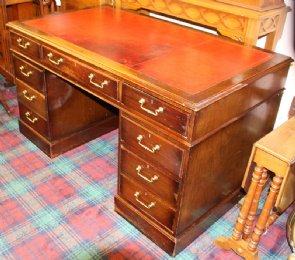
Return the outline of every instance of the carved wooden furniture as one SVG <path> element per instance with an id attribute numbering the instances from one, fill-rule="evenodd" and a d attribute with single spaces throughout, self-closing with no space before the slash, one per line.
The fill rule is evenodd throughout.
<path id="1" fill-rule="evenodd" d="M 295 198 L 295 118 L 293 117 L 276 129 L 255 143 L 246 172 L 242 186 L 245 187 L 251 167 L 255 162 L 256 166 L 253 173 L 251 184 L 242 207 L 234 230 L 230 238 L 220 237 L 216 242 L 217 245 L 227 250 L 232 249 L 241 256 L 247 259 L 258 259 L 258 246 L 261 236 L 267 227 L 274 222 L 278 215 L 294 202 Z M 272 181 L 270 189 L 263 207 L 253 230 L 253 223 L 254 223 L 260 197 L 263 187 L 267 181 L 268 175 L 267 171 L 273 172 L 275 176 Z"/>
<path id="2" fill-rule="evenodd" d="M 20 131 L 51 158 L 117 127 L 119 122 L 118 192 L 115 198 L 115 210 L 134 225 L 168 253 L 174 255 L 181 251 L 237 200 L 241 183 L 253 143 L 267 133 L 272 130 L 291 59 L 284 56 L 244 46 L 239 43 L 153 18 L 126 11 L 106 7 L 81 10 L 47 16 L 29 21 L 9 23 L 20 111 Z"/>
<path id="3" fill-rule="evenodd" d="M 255 45 L 258 37 L 266 36 L 266 40 L 265 49 L 274 50 L 277 43 L 281 36 L 287 13 L 290 11 L 290 8 L 286 7 L 283 1 L 251 1 L 247 0 L 243 1 L 222 1 L 209 0 L 205 1 L 201 0 L 188 1 L 176 0 L 169 1 L 165 0 L 119 0 L 114 2 L 119 8 L 139 10 L 144 9 L 159 13 L 168 15 L 197 23 L 217 29 L 220 34 L 245 43 L 247 45 Z M 250 5 L 254 9 L 249 9 Z"/>

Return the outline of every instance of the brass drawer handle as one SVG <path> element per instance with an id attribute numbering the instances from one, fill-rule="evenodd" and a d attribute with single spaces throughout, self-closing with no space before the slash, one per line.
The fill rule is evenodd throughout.
<path id="1" fill-rule="evenodd" d="M 38 118 L 37 117 L 31 118 L 31 113 L 30 112 L 26 112 L 25 115 L 27 119 L 28 120 L 32 123 L 34 124 L 37 120 L 38 122 Z"/>
<path id="2" fill-rule="evenodd" d="M 33 74 L 33 72 L 31 71 L 26 72 L 22 71 L 26 68 L 24 66 L 20 66 L 19 68 L 21 73 L 22 74 L 26 77 L 31 77 L 29 76 Z"/>
<path id="3" fill-rule="evenodd" d="M 146 103 L 144 102 L 146 102 L 144 98 L 142 98 L 138 101 L 140 104 L 140 108 L 150 114 L 156 116 L 158 116 L 158 114 L 163 112 L 164 110 L 164 108 L 162 107 L 160 107 L 154 111 L 152 111 L 142 106 Z"/>
<path id="4" fill-rule="evenodd" d="M 152 183 L 158 180 L 159 177 L 156 175 L 155 175 L 152 177 L 150 179 L 145 176 L 141 174 L 142 167 L 139 165 L 136 167 L 137 174 L 146 181 L 150 183 Z"/>
<path id="5" fill-rule="evenodd" d="M 160 150 L 160 145 L 156 144 L 154 147 L 150 148 L 141 143 L 142 139 L 143 141 L 143 137 L 142 135 L 138 135 L 137 137 L 138 143 L 139 145 L 148 151 L 152 153 L 154 153 L 159 150 Z"/>
<path id="6" fill-rule="evenodd" d="M 93 80 L 93 78 L 96 76 L 92 73 L 90 73 L 88 77 L 89 77 L 90 81 L 90 83 L 96 87 L 103 89 L 105 85 L 106 87 L 110 82 L 109 80 L 105 80 L 99 84 L 100 83 L 95 83 Z"/>
<path id="7" fill-rule="evenodd" d="M 30 101 L 32 101 L 36 99 L 36 96 L 34 95 L 30 96 L 26 95 L 29 93 L 27 92 L 29 91 L 25 90 L 22 92 L 24 97 L 25 98 Z"/>
<path id="8" fill-rule="evenodd" d="M 155 206 L 156 204 L 156 202 L 150 202 L 148 205 L 143 202 L 139 199 L 140 193 L 141 192 L 136 191 L 134 194 L 134 196 L 137 202 L 138 202 L 143 206 L 148 209 L 149 209 Z"/>
<path id="9" fill-rule="evenodd" d="M 53 58 L 54 57 L 53 53 L 49 52 L 47 56 L 48 56 L 50 62 L 56 65 L 59 65 L 64 61 L 63 58 L 60 58 L 55 61 Z"/>
<path id="10" fill-rule="evenodd" d="M 19 38 L 17 40 L 18 46 L 19 46 L 24 49 L 26 49 L 30 46 L 30 42 L 27 42 L 23 44 L 23 39 Z"/>

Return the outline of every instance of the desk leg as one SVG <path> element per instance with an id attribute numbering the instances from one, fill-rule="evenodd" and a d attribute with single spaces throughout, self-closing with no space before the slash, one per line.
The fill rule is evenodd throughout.
<path id="1" fill-rule="evenodd" d="M 244 38 L 244 44 L 247 45 L 251 46 L 255 46 L 257 41 L 259 37 L 260 31 L 260 24 L 257 20 L 249 19 L 247 29 Z"/>
<path id="2" fill-rule="evenodd" d="M 257 249 L 261 236 L 264 232 L 266 227 L 267 222 L 269 219 L 270 214 L 274 206 L 278 191 L 279 191 L 283 178 L 278 176 L 275 176 L 271 184 L 270 191 L 268 195 L 259 217 L 256 224 L 255 228 L 248 245 L 248 250 L 254 253 Z"/>
<path id="3" fill-rule="evenodd" d="M 283 30 L 287 14 L 288 11 L 283 11 L 280 15 L 279 20 L 274 31 L 268 34 L 266 37 L 265 49 L 271 50 L 274 51 L 276 47 L 278 41 L 281 37 Z"/>

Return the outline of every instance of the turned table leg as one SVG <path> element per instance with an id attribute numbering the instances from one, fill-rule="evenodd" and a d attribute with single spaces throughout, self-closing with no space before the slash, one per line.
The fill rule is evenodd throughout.
<path id="1" fill-rule="evenodd" d="M 227 250 L 232 249 L 237 252 L 237 254 L 241 255 L 244 250 L 245 245 L 240 245 L 239 242 L 243 243 L 242 236 L 248 216 L 252 203 L 256 193 L 257 187 L 261 180 L 262 176 L 262 174 L 264 179 L 265 177 L 262 173 L 267 173 L 266 172 L 262 166 L 257 165 L 254 170 L 250 187 L 246 196 L 238 217 L 234 230 L 230 238 L 221 237 L 219 238 L 215 241 L 216 245 L 222 248 Z"/>
<path id="2" fill-rule="evenodd" d="M 281 185 L 283 178 L 278 176 L 275 176 L 271 184 L 270 190 L 260 215 L 258 219 L 255 227 L 250 240 L 248 246 L 249 251 L 254 252 L 257 250 L 257 247 L 260 240 L 262 234 L 264 233 L 266 225 L 269 219 L 270 215 L 271 212 L 275 203 L 276 197 Z"/>
<path id="3" fill-rule="evenodd" d="M 260 166 L 257 165 L 254 170 L 250 187 L 240 212 L 236 225 L 232 234 L 232 239 L 235 240 L 240 240 L 243 232 L 244 232 L 245 223 L 249 213 L 254 197 L 256 193 L 257 187 L 262 177 L 262 175 L 264 168 Z"/>
<path id="4" fill-rule="evenodd" d="M 247 240 L 249 237 L 252 231 L 253 225 L 256 215 L 257 210 L 258 208 L 259 202 L 263 188 L 268 178 L 267 170 L 264 168 L 263 170 L 261 179 L 259 183 L 258 184 L 255 195 L 254 196 L 250 210 L 246 221 L 243 235 L 243 239 Z"/>

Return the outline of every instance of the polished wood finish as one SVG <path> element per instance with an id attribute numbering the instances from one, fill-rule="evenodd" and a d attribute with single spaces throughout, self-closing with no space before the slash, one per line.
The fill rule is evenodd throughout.
<path id="1" fill-rule="evenodd" d="M 20 98 L 19 102 L 38 116 L 40 106 L 28 104 L 22 93 L 27 85 L 30 98 L 37 91 L 45 95 L 47 118 L 45 118 L 48 135 L 40 133 L 39 129 L 25 122 L 25 118 L 20 120 L 20 131 L 50 156 L 54 156 L 110 130 L 108 122 L 118 122 L 116 116 L 119 109 L 119 133 L 118 192 L 115 198 L 115 210 L 171 255 L 176 255 L 208 227 L 239 198 L 240 185 L 253 143 L 272 130 L 278 109 L 291 59 L 284 56 L 254 48 L 244 46 L 238 43 L 160 20 L 121 10 L 103 7 L 52 15 L 30 21 L 9 23 L 11 33 L 19 35 L 40 47 L 40 55 L 33 55 L 27 48 L 12 47 L 18 68 L 21 60 L 44 72 L 45 91 L 38 90 L 21 72 L 18 77 Z"/>
<path id="2" fill-rule="evenodd" d="M 244 188 L 249 177 L 249 172 L 254 162 L 256 165 L 250 186 L 242 207 L 234 230 L 230 238 L 221 237 L 215 241 L 217 245 L 227 250 L 232 249 L 239 255 L 247 259 L 258 259 L 258 247 L 261 236 L 265 231 L 276 219 L 280 213 L 281 213 L 295 201 L 295 118 L 293 117 L 276 129 L 255 143 L 244 178 L 243 185 Z M 268 170 L 274 173 L 274 177 L 271 183 L 270 189 L 263 207 L 254 228 L 253 225 L 263 185 L 265 184 Z"/>

